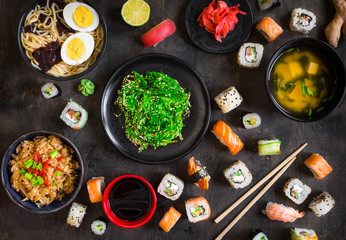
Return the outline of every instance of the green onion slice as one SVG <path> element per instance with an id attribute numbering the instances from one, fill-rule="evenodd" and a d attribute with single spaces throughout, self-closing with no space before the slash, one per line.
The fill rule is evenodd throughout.
<path id="1" fill-rule="evenodd" d="M 56 150 L 53 151 L 53 152 L 48 155 L 53 159 L 58 155 L 58 151 Z"/>
<path id="2" fill-rule="evenodd" d="M 31 167 L 32 166 L 34 161 L 32 160 L 34 159 L 30 159 L 25 162 L 24 163 L 24 164 L 27 169 Z"/>

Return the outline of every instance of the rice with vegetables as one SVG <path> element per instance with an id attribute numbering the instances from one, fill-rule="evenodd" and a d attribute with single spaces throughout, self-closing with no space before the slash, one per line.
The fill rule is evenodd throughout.
<path id="1" fill-rule="evenodd" d="M 76 170 L 79 169 L 79 164 L 73 157 L 74 151 L 57 137 L 53 136 L 43 137 L 44 136 L 39 136 L 30 141 L 27 140 L 18 145 L 16 149 L 16 154 L 12 154 L 13 159 L 9 163 L 11 172 L 13 173 L 11 177 L 11 184 L 14 189 L 22 194 L 24 197 L 23 201 L 32 200 L 38 207 L 47 206 L 55 200 L 60 200 L 67 194 L 71 193 L 74 189 L 75 182 L 78 176 Z"/>

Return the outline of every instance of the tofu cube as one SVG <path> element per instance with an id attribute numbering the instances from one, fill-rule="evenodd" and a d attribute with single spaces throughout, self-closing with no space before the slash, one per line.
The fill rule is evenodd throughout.
<path id="1" fill-rule="evenodd" d="M 299 76 L 303 74 L 303 69 L 300 64 L 299 62 L 292 62 L 287 65 L 289 65 L 290 73 L 291 71 L 291 76 L 294 78 Z"/>
<path id="2" fill-rule="evenodd" d="M 317 63 L 311 62 L 310 61 L 309 66 L 307 72 L 312 75 L 316 75 L 319 65 Z"/>

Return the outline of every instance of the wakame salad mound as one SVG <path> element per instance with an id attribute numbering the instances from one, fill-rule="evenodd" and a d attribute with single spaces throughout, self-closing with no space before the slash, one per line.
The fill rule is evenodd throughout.
<path id="1" fill-rule="evenodd" d="M 152 71 L 148 72 L 144 76 L 134 71 L 125 77 L 121 88 L 118 92 L 118 97 L 114 104 L 119 106 L 125 118 L 125 122 L 124 127 L 127 138 L 134 144 L 139 147 L 138 152 L 147 149 L 150 145 L 155 149 L 160 146 L 166 146 L 167 144 L 177 142 L 177 138 L 183 140 L 181 132 L 184 126 L 183 121 L 189 115 L 191 106 L 189 101 L 191 93 L 186 91 L 179 85 L 178 81 L 166 75 L 165 73 Z"/>

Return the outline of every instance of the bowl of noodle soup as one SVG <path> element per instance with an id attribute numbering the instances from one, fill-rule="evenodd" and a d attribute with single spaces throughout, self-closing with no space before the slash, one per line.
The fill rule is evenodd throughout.
<path id="1" fill-rule="evenodd" d="M 34 0 L 25 11 L 20 21 L 18 31 L 18 41 L 21 54 L 26 63 L 37 73 L 42 76 L 54 80 L 69 80 L 78 78 L 92 70 L 98 63 L 101 59 L 105 51 L 107 40 L 107 27 L 104 19 L 97 7 L 91 1 L 73 0 Z M 78 2 L 87 4 L 97 12 L 99 17 L 99 22 L 98 26 L 95 30 L 86 32 L 90 34 L 93 38 L 95 43 L 91 56 L 87 60 L 80 64 L 76 65 L 70 65 L 66 63 L 61 59 L 60 50 L 63 44 L 67 38 L 79 32 L 74 30 L 67 25 L 63 17 L 63 7 L 72 2 Z M 38 53 L 37 50 L 45 48 L 48 51 Z M 41 59 L 38 59 L 38 54 Z"/>
<path id="2" fill-rule="evenodd" d="M 62 135 L 51 131 L 39 130 L 27 133 L 16 139 L 9 147 L 3 158 L 1 169 L 1 179 L 7 194 L 15 204 L 31 212 L 40 213 L 48 213 L 55 212 L 69 205 L 75 198 L 80 190 L 83 182 L 84 170 L 82 159 L 78 150 L 72 142 Z M 30 159 L 39 163 L 28 167 L 27 163 Z M 44 181 L 34 184 L 33 180 L 39 179 L 41 177 Z M 54 150 L 58 152 L 56 157 L 49 157 Z M 31 175 L 33 179 L 29 180 L 27 174 Z M 37 161 L 35 155 L 39 156 Z M 38 166 L 41 162 L 41 167 Z"/>

